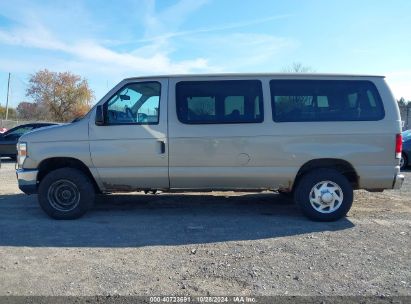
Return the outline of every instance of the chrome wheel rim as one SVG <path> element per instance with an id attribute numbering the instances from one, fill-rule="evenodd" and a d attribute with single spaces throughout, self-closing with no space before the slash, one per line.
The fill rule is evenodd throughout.
<path id="1" fill-rule="evenodd" d="M 48 199 L 52 207 L 57 210 L 64 212 L 68 212 L 74 209 L 79 205 L 80 199 L 80 193 L 77 186 L 72 182 L 68 180 L 58 180 L 51 184 L 48 191 Z"/>
<path id="2" fill-rule="evenodd" d="M 343 201 L 343 192 L 340 186 L 334 182 L 330 181 L 321 181 L 312 187 L 309 195 L 309 199 L 312 207 L 317 211 L 324 214 L 333 212 L 337 210 L 341 205 Z"/>
<path id="3" fill-rule="evenodd" d="M 400 168 L 403 168 L 404 166 L 405 160 L 403 156 L 401 156 L 400 161 Z"/>

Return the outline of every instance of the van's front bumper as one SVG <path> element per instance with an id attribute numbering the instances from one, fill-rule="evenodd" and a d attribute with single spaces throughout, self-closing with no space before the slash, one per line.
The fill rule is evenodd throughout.
<path id="1" fill-rule="evenodd" d="M 395 179 L 394 177 L 393 187 L 391 188 L 395 189 L 399 189 L 401 188 L 405 178 L 406 177 L 402 174 L 396 174 Z"/>
<path id="2" fill-rule="evenodd" d="M 36 194 L 37 192 L 37 180 L 38 170 L 32 169 L 17 169 L 16 171 L 18 182 L 18 183 L 20 190 L 26 194 Z"/>

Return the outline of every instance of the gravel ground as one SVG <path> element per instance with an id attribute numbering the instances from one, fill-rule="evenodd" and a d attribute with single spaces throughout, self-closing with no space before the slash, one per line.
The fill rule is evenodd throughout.
<path id="1" fill-rule="evenodd" d="M 12 162 L 3 162 L 0 173 L 0 295 L 227 295 L 333 295 L 392 296 L 411 295 L 411 172 L 406 172 L 407 179 L 402 190 L 379 193 L 356 191 L 354 205 L 347 218 L 334 223 L 315 223 L 304 218 L 292 202 L 275 193 L 199 193 L 143 195 L 112 195 L 99 198 L 94 210 L 81 219 L 73 221 L 57 221 L 47 218 L 37 205 L 36 196 L 26 196 L 18 190 Z"/>

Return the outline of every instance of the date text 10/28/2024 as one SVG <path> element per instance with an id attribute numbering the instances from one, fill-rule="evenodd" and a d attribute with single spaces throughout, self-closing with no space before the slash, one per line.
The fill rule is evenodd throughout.
<path id="1" fill-rule="evenodd" d="M 256 303 L 256 299 L 254 297 L 240 296 L 232 296 L 228 297 L 224 296 L 197 296 L 193 297 L 187 296 L 154 296 L 149 298 L 149 303 Z"/>

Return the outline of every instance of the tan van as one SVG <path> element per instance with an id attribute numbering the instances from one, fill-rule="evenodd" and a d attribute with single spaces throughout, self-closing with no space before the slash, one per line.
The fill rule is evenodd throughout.
<path id="1" fill-rule="evenodd" d="M 304 214 L 314 220 L 336 220 L 346 215 L 352 205 L 354 188 L 375 191 L 400 188 L 404 179 L 399 170 L 399 162 L 401 155 L 401 123 L 398 107 L 383 77 L 379 76 L 329 75 L 317 74 L 224 74 L 220 75 L 180 75 L 134 78 L 125 79 L 115 87 L 82 119 L 76 122 L 32 132 L 21 137 L 18 144 L 18 168 L 17 173 L 20 189 L 27 194 L 37 193 L 40 205 L 49 216 L 58 219 L 71 219 L 79 217 L 92 207 L 96 193 L 161 190 L 195 191 L 216 190 L 235 190 L 246 191 L 274 190 L 291 193 Z"/>

